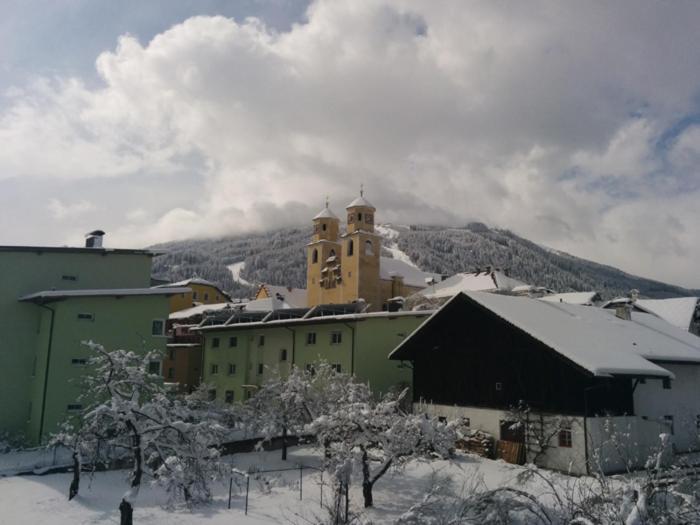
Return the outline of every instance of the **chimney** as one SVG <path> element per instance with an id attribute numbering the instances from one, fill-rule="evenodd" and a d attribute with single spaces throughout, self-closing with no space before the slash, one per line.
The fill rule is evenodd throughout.
<path id="1" fill-rule="evenodd" d="M 103 237 L 105 234 L 105 232 L 101 230 L 95 230 L 85 235 L 86 238 L 85 245 L 86 248 L 103 248 Z"/>
<path id="2" fill-rule="evenodd" d="M 631 321 L 631 311 L 632 307 L 630 303 L 626 303 L 615 306 L 615 315 L 620 319 L 627 321 Z"/>

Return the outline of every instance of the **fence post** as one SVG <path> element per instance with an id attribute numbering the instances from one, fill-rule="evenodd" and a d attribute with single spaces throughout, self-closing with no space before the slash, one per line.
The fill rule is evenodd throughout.
<path id="1" fill-rule="evenodd" d="M 320 507 L 323 508 L 323 472 L 321 469 L 320 478 Z"/>
<path id="2" fill-rule="evenodd" d="M 300 501 L 302 500 L 303 496 L 303 469 L 302 465 L 299 465 L 299 471 L 300 491 Z"/>
<path id="3" fill-rule="evenodd" d="M 232 475 L 230 478 L 229 490 L 228 503 L 228 509 L 231 509 L 232 488 L 233 477 Z"/>
<path id="4" fill-rule="evenodd" d="M 246 490 L 245 509 L 245 515 L 247 515 L 248 511 L 249 490 L 249 484 L 250 478 L 248 474 L 246 477 Z"/>

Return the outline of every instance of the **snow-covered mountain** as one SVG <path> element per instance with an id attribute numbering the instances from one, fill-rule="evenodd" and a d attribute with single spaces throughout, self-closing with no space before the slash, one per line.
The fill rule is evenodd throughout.
<path id="1" fill-rule="evenodd" d="M 380 225 L 376 230 L 384 239 L 383 255 L 407 262 L 425 271 L 451 275 L 489 266 L 506 269 L 512 277 L 531 284 L 547 287 L 561 292 L 598 290 L 607 298 L 626 293 L 636 287 L 644 297 L 659 298 L 699 295 L 700 290 L 692 290 L 628 274 L 620 270 L 543 247 L 505 230 L 491 228 L 481 223 L 472 223 L 464 227 L 449 227 Z M 288 228 L 265 233 L 233 236 L 217 239 L 188 240 L 161 244 L 151 247 L 165 253 L 154 260 L 154 274 L 176 280 L 197 276 L 216 282 L 235 296 L 241 297 L 250 295 L 253 283 L 263 282 L 296 287 L 305 287 L 305 245 L 311 237 L 311 228 Z"/>

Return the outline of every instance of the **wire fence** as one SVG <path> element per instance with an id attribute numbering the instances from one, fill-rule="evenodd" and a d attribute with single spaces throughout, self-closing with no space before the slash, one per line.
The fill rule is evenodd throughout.
<path id="1" fill-rule="evenodd" d="M 230 477 L 228 499 L 228 508 L 231 509 L 231 505 L 234 477 L 238 476 L 245 479 L 246 484 L 245 501 L 245 515 L 248 514 L 249 505 L 250 483 L 251 477 L 260 474 L 289 472 L 294 471 L 298 471 L 299 475 L 299 501 L 303 500 L 303 474 L 305 470 L 312 470 L 320 473 L 320 477 L 319 490 L 320 494 L 319 501 L 320 506 L 323 507 L 323 470 L 322 468 L 301 464 L 295 467 L 276 469 L 266 469 L 262 470 L 252 469 L 246 472 L 233 469 Z"/>

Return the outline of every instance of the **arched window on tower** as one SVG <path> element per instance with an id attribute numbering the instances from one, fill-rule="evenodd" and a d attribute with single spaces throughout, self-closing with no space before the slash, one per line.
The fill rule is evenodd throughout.
<path id="1" fill-rule="evenodd" d="M 372 241 L 366 239 L 365 244 L 365 255 L 374 255 L 374 250 Z"/>
<path id="2" fill-rule="evenodd" d="M 318 250 L 316 249 L 314 249 L 312 253 L 312 263 L 314 264 L 318 262 Z"/>
<path id="3" fill-rule="evenodd" d="M 334 249 L 331 249 L 329 253 L 329 258 L 331 257 L 335 257 L 336 255 L 336 253 Z"/>
<path id="4" fill-rule="evenodd" d="M 322 225 L 322 230 L 325 231 L 327 230 L 327 226 L 324 222 Z"/>
<path id="5" fill-rule="evenodd" d="M 347 248 L 347 254 L 348 256 L 352 256 L 354 252 L 354 243 L 352 239 L 348 241 Z"/>

